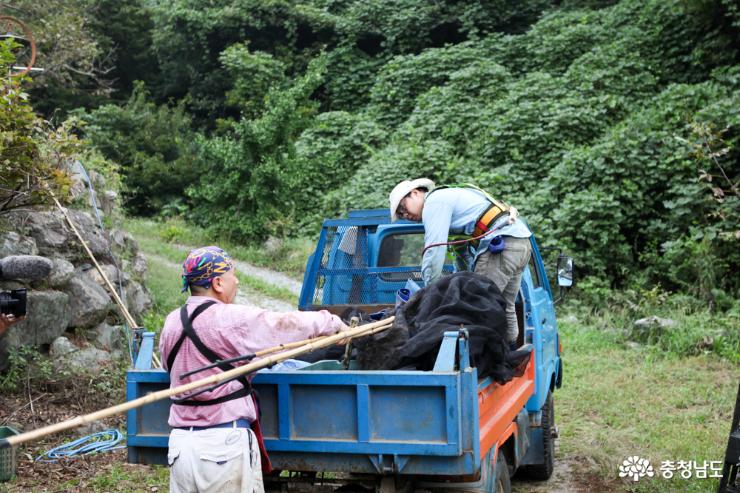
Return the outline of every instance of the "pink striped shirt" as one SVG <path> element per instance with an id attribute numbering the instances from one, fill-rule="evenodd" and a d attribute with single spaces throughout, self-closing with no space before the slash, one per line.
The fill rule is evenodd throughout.
<path id="1" fill-rule="evenodd" d="M 205 345 L 223 359 L 257 352 L 284 343 L 335 333 L 342 328 L 341 319 L 325 310 L 314 312 L 296 312 L 279 313 L 244 305 L 226 304 L 209 297 L 191 296 L 187 299 L 188 313 L 192 313 L 196 306 L 208 301 L 216 301 L 215 305 L 208 308 L 197 317 L 193 323 L 194 330 Z M 246 417 L 251 423 L 257 415 L 251 397 L 243 397 L 223 403 L 207 406 L 193 406 L 171 405 L 168 424 L 173 427 L 206 426 L 227 422 Z M 209 360 L 198 351 L 190 340 L 186 338 L 174 361 L 171 375 L 171 388 L 221 372 L 216 368 L 204 371 L 180 380 L 177 375 L 210 364 Z M 168 355 L 183 332 L 179 308 L 167 315 L 161 335 L 159 347 L 163 364 L 166 370 Z M 241 388 L 237 380 L 211 391 L 197 396 L 197 400 L 207 400 L 221 397 Z"/>

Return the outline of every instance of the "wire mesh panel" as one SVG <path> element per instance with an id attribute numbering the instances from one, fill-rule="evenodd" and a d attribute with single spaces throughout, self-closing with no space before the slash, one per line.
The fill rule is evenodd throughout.
<path id="1" fill-rule="evenodd" d="M 361 226 L 339 226 L 326 228 L 326 235 L 320 262 L 313 299 L 313 305 L 376 304 L 391 304 L 395 302 L 396 291 L 405 286 L 408 279 L 421 283 L 421 253 L 423 245 L 423 233 L 388 235 L 379 240 L 376 230 Z"/>

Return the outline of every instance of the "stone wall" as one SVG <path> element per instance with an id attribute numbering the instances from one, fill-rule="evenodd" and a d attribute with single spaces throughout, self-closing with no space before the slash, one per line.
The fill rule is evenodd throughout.
<path id="1" fill-rule="evenodd" d="M 54 265 L 49 278 L 31 283 L 16 281 L 0 280 L 0 291 L 22 288 L 28 288 L 27 317 L 12 326 L 0 338 L 0 370 L 8 366 L 8 354 L 20 346 L 29 345 L 51 355 L 59 365 L 81 366 L 93 370 L 101 363 L 116 358 L 127 357 L 128 346 L 123 327 L 123 317 L 106 288 L 103 278 L 96 270 L 73 231 L 69 227 L 59 209 L 39 208 L 3 214 L 0 224 L 0 258 L 12 255 L 40 255 L 51 259 Z M 132 236 L 120 230 L 113 229 L 104 234 L 91 212 L 89 196 L 84 183 L 78 175 L 72 192 L 76 194 L 75 208 L 68 209 L 70 216 L 109 279 L 117 289 L 122 287 L 128 308 L 135 320 L 141 321 L 141 314 L 151 306 L 151 300 L 143 282 L 146 275 L 146 261 Z M 107 191 L 102 193 L 106 212 L 111 213 L 111 201 L 115 199 L 115 192 Z M 98 174 L 97 181 L 103 182 Z"/>

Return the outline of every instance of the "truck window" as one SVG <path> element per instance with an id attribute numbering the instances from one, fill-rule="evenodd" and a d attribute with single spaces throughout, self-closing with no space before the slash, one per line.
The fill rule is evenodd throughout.
<path id="1" fill-rule="evenodd" d="M 386 236 L 381 240 L 381 244 L 378 252 L 378 267 L 415 267 L 420 268 L 421 262 L 422 252 L 424 245 L 424 235 L 417 233 L 400 233 Z M 402 282 L 410 278 L 417 282 L 421 280 L 421 270 L 410 272 L 387 272 L 379 275 L 380 279 L 389 282 Z"/>
<path id="2" fill-rule="evenodd" d="M 416 233 L 407 233 L 405 234 L 399 234 L 389 235 L 383 238 L 378 254 L 378 267 L 405 267 L 420 266 L 422 257 L 421 255 L 424 245 L 424 235 Z"/>

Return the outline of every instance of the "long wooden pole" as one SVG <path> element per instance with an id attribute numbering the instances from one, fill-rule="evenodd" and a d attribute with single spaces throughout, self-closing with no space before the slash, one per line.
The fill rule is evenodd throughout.
<path id="1" fill-rule="evenodd" d="M 307 344 L 314 343 L 322 340 L 330 336 L 320 336 L 290 343 L 285 343 L 254 353 L 254 355 L 248 355 L 240 359 L 242 360 L 259 358 L 265 355 L 277 352 L 281 352 L 290 349 L 303 346 Z M 196 370 L 199 372 L 211 368 L 217 367 L 219 363 L 214 363 Z M 361 337 L 365 334 L 359 336 L 349 337 L 346 338 L 350 341 L 357 337 Z M 357 323 L 352 324 L 348 327 L 352 328 L 357 327 Z M 229 362 L 234 362 L 235 360 L 227 360 Z M 353 322 L 357 318 L 353 317 Z M 193 374 L 193 372 L 188 374 Z"/>
<path id="2" fill-rule="evenodd" d="M 281 361 L 321 348 L 326 347 L 351 337 L 361 337 L 385 330 L 391 327 L 394 317 L 383 320 L 338 333 L 273 356 L 267 357 L 255 362 L 221 373 L 197 380 L 180 386 L 151 393 L 134 400 L 61 422 L 0 440 L 0 449 L 34 440 L 56 433 L 77 427 L 164 399 L 180 394 L 184 394 L 201 387 L 217 383 L 273 365 Z"/>

